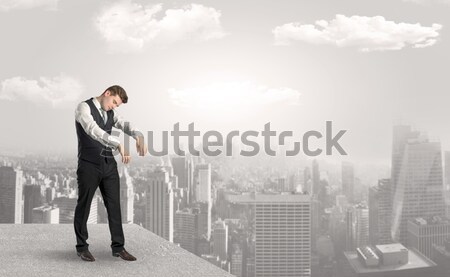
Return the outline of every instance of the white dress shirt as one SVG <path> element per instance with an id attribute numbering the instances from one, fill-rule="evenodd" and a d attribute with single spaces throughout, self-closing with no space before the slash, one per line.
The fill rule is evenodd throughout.
<path id="1" fill-rule="evenodd" d="M 76 121 L 80 123 L 85 132 L 92 138 L 97 141 L 98 141 L 103 145 L 109 147 L 114 151 L 119 147 L 120 143 L 119 138 L 112 135 L 110 135 L 98 126 L 91 114 L 91 111 L 89 105 L 83 101 L 77 107 L 75 111 L 75 117 Z M 139 130 L 135 129 L 130 122 L 127 121 L 123 118 L 113 109 L 113 117 L 114 127 L 121 130 L 128 135 L 134 137 L 139 134 L 140 134 Z M 106 113 L 104 114 L 100 104 L 96 98 L 97 97 L 93 97 L 93 103 L 98 110 L 102 118 Z"/>

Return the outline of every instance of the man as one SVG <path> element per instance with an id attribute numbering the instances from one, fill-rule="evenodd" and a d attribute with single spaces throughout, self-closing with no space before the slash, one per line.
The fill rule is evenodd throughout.
<path id="1" fill-rule="evenodd" d="M 118 115 L 114 109 L 118 107 L 123 103 L 127 103 L 128 99 L 126 92 L 122 87 L 115 85 L 106 89 L 100 96 L 91 98 L 79 104 L 75 112 L 75 122 L 78 141 L 78 166 L 77 170 L 78 198 L 74 219 L 74 226 L 77 242 L 76 246 L 77 254 L 83 261 L 96 261 L 89 250 L 87 241 L 88 237 L 87 222 L 89 216 L 91 203 L 95 192 L 99 186 L 106 207 L 111 238 L 112 255 L 128 261 L 133 261 L 137 259 L 125 250 L 124 245 L 125 241 L 122 226 L 120 203 L 120 180 L 117 168 L 117 163 L 113 155 L 113 151 L 119 151 L 123 164 L 129 164 L 130 156 L 118 138 L 111 135 L 112 127 L 120 129 L 126 134 L 133 137 L 136 141 L 136 148 L 140 156 L 144 156 L 147 151 L 143 135 L 128 122 Z"/>

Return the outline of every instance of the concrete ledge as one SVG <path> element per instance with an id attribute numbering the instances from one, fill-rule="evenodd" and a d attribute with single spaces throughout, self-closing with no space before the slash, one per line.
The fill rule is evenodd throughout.
<path id="1" fill-rule="evenodd" d="M 90 250 L 96 259 L 96 262 L 84 262 L 76 254 L 75 245 L 76 241 L 72 224 L 62 224 L 58 225 L 48 224 L 0 224 L 0 277 L 9 277 L 40 276 L 44 277 L 77 276 L 101 276 L 110 277 L 119 276 L 123 277 L 136 276 L 186 277 L 191 276 L 234 276 L 183 249 L 157 236 L 151 232 L 139 226 L 132 224 L 124 226 L 125 237 L 126 241 L 125 246 L 128 251 L 137 257 L 138 261 L 130 262 L 111 256 L 109 228 L 106 224 L 96 224 L 88 225 Z"/>

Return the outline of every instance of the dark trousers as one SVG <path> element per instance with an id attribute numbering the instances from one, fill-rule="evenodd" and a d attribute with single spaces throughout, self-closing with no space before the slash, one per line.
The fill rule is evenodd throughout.
<path id="1" fill-rule="evenodd" d="M 76 247 L 77 251 L 89 250 L 87 241 L 88 237 L 87 222 L 89 216 L 91 204 L 93 198 L 97 187 L 99 187 L 107 210 L 109 227 L 111 235 L 111 247 L 113 252 L 120 252 L 124 247 L 125 241 L 122 226 L 120 203 L 120 180 L 117 168 L 117 164 L 114 159 L 102 157 L 100 165 L 97 165 L 88 161 L 80 160 L 78 162 L 77 174 L 78 190 L 78 199 L 74 217 L 74 226 L 77 242 Z"/>

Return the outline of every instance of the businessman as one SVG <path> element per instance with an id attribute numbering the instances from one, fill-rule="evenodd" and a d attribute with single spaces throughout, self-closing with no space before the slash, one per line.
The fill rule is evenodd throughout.
<path id="1" fill-rule="evenodd" d="M 143 135 L 128 122 L 126 122 L 114 109 L 128 102 L 127 93 L 122 87 L 115 85 L 106 89 L 100 96 L 94 97 L 80 103 L 75 110 L 75 122 L 78 141 L 78 164 L 77 171 L 78 197 L 74 220 L 74 226 L 77 242 L 76 246 L 77 254 L 83 261 L 96 261 L 89 250 L 87 241 L 88 237 L 87 222 L 89 216 L 91 203 L 95 192 L 99 186 L 106 207 L 111 238 L 112 255 L 128 261 L 133 261 L 137 259 L 125 250 L 124 246 L 125 240 L 122 225 L 120 202 L 120 180 L 117 168 L 117 163 L 113 155 L 116 151 L 120 154 L 122 163 L 126 164 L 130 163 L 130 155 L 118 138 L 111 135 L 112 127 L 120 129 L 126 134 L 133 137 L 136 141 L 136 148 L 139 155 L 143 156 L 148 152 L 145 144 Z"/>

